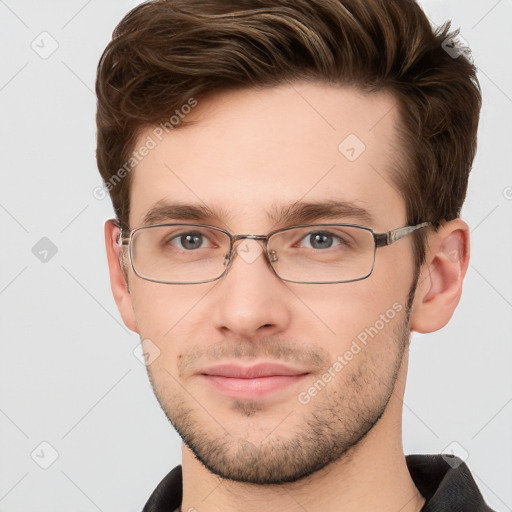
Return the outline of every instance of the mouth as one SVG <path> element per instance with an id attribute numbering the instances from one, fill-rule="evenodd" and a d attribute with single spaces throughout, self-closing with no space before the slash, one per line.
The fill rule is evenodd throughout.
<path id="1" fill-rule="evenodd" d="M 199 374 L 214 389 L 229 397 L 239 399 L 255 399 L 280 392 L 304 379 L 310 373 L 304 370 L 273 363 L 261 363 L 250 366 L 242 366 L 238 364 L 221 364 L 202 370 Z"/>

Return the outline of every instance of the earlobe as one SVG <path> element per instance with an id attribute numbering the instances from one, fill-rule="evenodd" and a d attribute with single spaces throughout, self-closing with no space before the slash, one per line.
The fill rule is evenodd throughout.
<path id="1" fill-rule="evenodd" d="M 117 224 L 114 220 L 110 220 L 105 223 L 105 240 L 111 286 L 112 292 L 119 311 L 126 326 L 131 330 L 138 333 L 138 329 L 130 293 L 128 286 L 127 276 L 121 264 L 123 247 L 118 245 L 117 241 L 119 233 L 119 228 Z"/>
<path id="2" fill-rule="evenodd" d="M 419 277 L 410 319 L 410 330 L 422 333 L 433 332 L 445 326 L 451 318 L 459 302 L 461 296 L 463 281 L 468 267 L 470 247 L 468 225 L 460 219 L 443 223 L 437 232 L 431 235 L 426 252 L 426 258 Z"/>

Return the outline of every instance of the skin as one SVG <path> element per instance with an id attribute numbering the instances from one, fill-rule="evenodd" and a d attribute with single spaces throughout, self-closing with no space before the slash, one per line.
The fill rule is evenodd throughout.
<path id="1" fill-rule="evenodd" d="M 113 294 L 126 326 L 157 346 L 161 355 L 148 366 L 149 376 L 162 407 L 184 439 L 182 464 L 184 479 L 182 510 L 239 511 L 351 510 L 420 511 L 424 501 L 410 478 L 403 455 L 401 426 L 410 330 L 423 333 L 436 331 L 446 325 L 459 301 L 469 256 L 469 232 L 467 224 L 458 219 L 444 223 L 438 232 L 429 229 L 428 252 L 416 288 L 411 235 L 377 251 L 375 268 L 369 279 L 350 283 L 322 285 L 283 282 L 273 273 L 262 254 L 249 264 L 237 255 L 226 276 L 212 283 L 189 285 L 158 284 L 141 279 L 127 266 L 128 289 L 121 263 L 124 251 L 116 243 L 118 231 L 113 222 L 106 223 L 105 234 Z M 146 212 L 160 200 L 208 206 L 219 213 L 216 219 L 191 220 L 220 226 L 235 234 L 265 234 L 278 227 L 268 213 L 298 201 L 345 200 L 369 211 L 374 218 L 371 228 L 378 233 L 406 225 L 405 203 L 390 177 L 400 149 L 396 137 L 398 110 L 393 96 L 384 93 L 365 95 L 354 89 L 302 82 L 259 90 L 243 90 L 219 94 L 201 102 L 186 119 L 195 123 L 167 134 L 132 173 L 130 228 L 141 226 Z M 281 361 L 308 374 L 296 383 L 262 398 L 236 399 L 223 395 L 196 373 L 203 367 L 222 362 L 247 363 Z M 311 387 L 351 345 L 361 331 L 375 323 L 395 303 L 402 308 L 326 386 L 306 404 L 299 402 L 297 394 Z M 352 132 L 364 142 L 366 149 L 354 162 L 349 162 L 337 147 Z M 411 288 L 415 295 L 410 312 L 406 306 Z M 148 129 L 140 133 L 140 144 L 153 132 Z M 339 221 L 363 224 L 358 218 L 348 217 Z"/>

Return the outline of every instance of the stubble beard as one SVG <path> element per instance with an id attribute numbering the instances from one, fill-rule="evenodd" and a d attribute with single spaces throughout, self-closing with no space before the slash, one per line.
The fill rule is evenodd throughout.
<path id="1" fill-rule="evenodd" d="M 378 422 L 384 413 L 392 395 L 410 338 L 409 319 L 415 287 L 416 282 L 411 289 L 405 310 L 400 317 L 396 317 L 391 339 L 384 340 L 374 339 L 368 344 L 387 342 L 392 356 L 384 363 L 378 356 L 374 358 L 370 346 L 365 348 L 308 404 L 298 411 L 302 420 L 284 437 L 276 427 L 290 411 L 278 408 L 274 424 L 268 427 L 269 433 L 262 441 L 255 443 L 249 441 L 250 430 L 245 436 L 234 436 L 229 433 L 229 425 L 222 426 L 222 417 L 216 418 L 186 392 L 180 389 L 172 396 L 166 396 L 169 386 L 158 387 L 149 373 L 153 388 L 164 412 L 184 442 L 196 457 L 210 472 L 228 480 L 259 485 L 276 485 L 299 481 L 337 461 L 349 458 L 351 453 Z M 256 419 L 264 407 L 260 401 L 240 401 L 233 401 L 231 409 L 245 422 L 252 417 Z M 298 412 L 292 410 L 292 416 Z"/>

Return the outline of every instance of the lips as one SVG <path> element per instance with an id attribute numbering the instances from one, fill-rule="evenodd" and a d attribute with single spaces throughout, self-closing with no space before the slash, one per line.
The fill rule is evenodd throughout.
<path id="1" fill-rule="evenodd" d="M 254 399 L 279 392 L 305 378 L 309 374 L 305 370 L 274 363 L 261 363 L 250 366 L 242 366 L 235 364 L 221 364 L 202 370 L 199 374 L 216 390 L 230 397 L 240 399 Z"/>
<path id="2" fill-rule="evenodd" d="M 213 376 L 217 376 L 229 378 L 246 379 L 251 379 L 264 377 L 281 376 L 294 376 L 309 373 L 299 369 L 295 369 L 284 365 L 272 363 L 261 363 L 256 365 L 246 367 L 233 364 L 222 364 L 211 367 L 201 372 L 205 375 Z"/>

